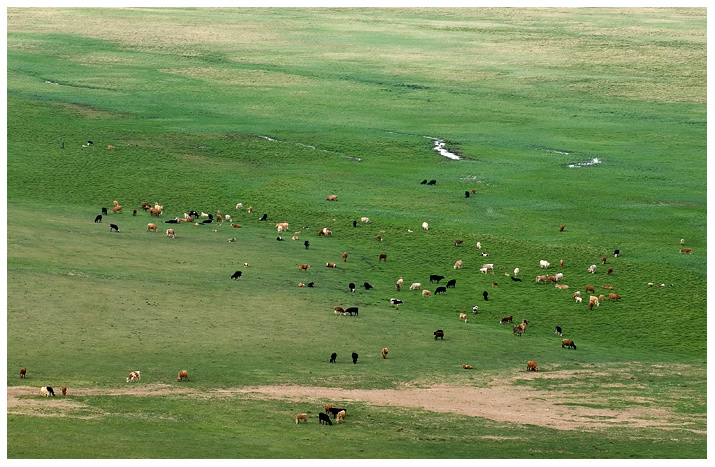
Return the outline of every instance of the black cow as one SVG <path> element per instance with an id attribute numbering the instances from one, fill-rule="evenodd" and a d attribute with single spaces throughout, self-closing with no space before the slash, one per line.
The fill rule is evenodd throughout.
<path id="1" fill-rule="evenodd" d="M 208 216 L 208 220 L 213 221 L 214 217 L 213 215 L 209 213 Z"/>
<path id="2" fill-rule="evenodd" d="M 447 288 L 454 288 L 456 285 L 456 279 L 451 279 L 453 280 L 449 280 L 446 285 Z"/>
<path id="3" fill-rule="evenodd" d="M 614 252 L 614 257 L 618 257 L 620 254 L 620 250 L 618 249 L 617 248 Z"/>
<path id="4" fill-rule="evenodd" d="M 424 185 L 425 184 L 427 184 L 427 180 L 425 179 L 420 183 Z"/>
<path id="5" fill-rule="evenodd" d="M 336 363 L 336 359 L 337 355 L 336 353 L 332 353 L 330 359 L 329 363 Z"/>
<path id="6" fill-rule="evenodd" d="M 353 292 L 354 292 L 356 287 L 354 283 L 350 283 L 349 286 L 350 291 Z"/>
<path id="7" fill-rule="evenodd" d="M 357 353 L 353 352 L 352 355 L 353 363 L 355 364 L 357 363 L 358 355 Z"/>
<path id="8" fill-rule="evenodd" d="M 278 241 L 282 241 L 283 240 L 281 236 L 279 236 L 275 239 Z"/>
<path id="9" fill-rule="evenodd" d="M 242 271 L 238 270 L 240 271 L 237 271 L 229 277 L 232 279 L 239 279 L 242 275 Z"/>
<path id="10" fill-rule="evenodd" d="M 489 292 L 485 291 L 483 293 L 484 300 L 487 301 L 488 301 L 488 293 Z"/>
<path id="11" fill-rule="evenodd" d="M 193 210 L 189 212 L 189 216 L 195 219 L 199 217 L 199 214 L 194 210 Z"/>
<path id="12" fill-rule="evenodd" d="M 95 218 L 94 222 L 97 223 L 101 223 L 102 219 L 102 215 L 97 215 Z"/>
<path id="13" fill-rule="evenodd" d="M 352 316 L 353 314 L 358 315 L 358 307 L 350 307 L 346 309 L 345 308 L 345 313 L 347 313 L 351 315 Z"/>
<path id="14" fill-rule="evenodd" d="M 178 224 L 178 219 L 172 219 L 170 220 L 164 221 L 164 223 Z"/>
<path id="15" fill-rule="evenodd" d="M 267 219 L 267 213 L 264 213 L 259 220 L 262 221 L 266 221 Z"/>
<path id="16" fill-rule="evenodd" d="M 469 198 L 470 194 L 469 191 L 465 191 L 464 194 L 465 192 L 465 198 Z"/>
<path id="17" fill-rule="evenodd" d="M 207 219 L 203 221 L 202 220 L 201 224 L 209 224 L 213 222 L 213 219 Z"/>
<path id="18" fill-rule="evenodd" d="M 335 419 L 338 413 L 345 410 L 344 408 L 336 408 L 332 407 L 327 410 L 331 413 L 332 413 L 334 419 Z"/>
<path id="19" fill-rule="evenodd" d="M 512 277 L 510 277 L 512 281 L 517 282 L 522 282 L 522 280 L 520 278 L 511 276 Z"/>
<path id="20" fill-rule="evenodd" d="M 562 336 L 562 328 L 560 326 L 556 326 L 555 329 L 555 334 Z"/>
<path id="21" fill-rule="evenodd" d="M 332 425 L 332 423 L 328 415 L 327 415 L 323 413 L 319 413 L 319 423 L 322 424 Z"/>
<path id="22" fill-rule="evenodd" d="M 394 298 L 391 298 L 390 301 L 391 305 L 400 306 L 398 305 L 405 303 L 401 300 L 397 299 Z"/>
<path id="23" fill-rule="evenodd" d="M 312 281 L 308 283 L 307 286 L 307 287 L 312 288 L 314 287 L 314 281 L 313 283 Z"/>
<path id="24" fill-rule="evenodd" d="M 436 184 L 436 180 L 432 179 L 434 180 L 430 180 L 427 184 L 428 185 L 434 185 Z"/>
<path id="25" fill-rule="evenodd" d="M 444 339 L 444 334 L 443 330 L 438 330 L 434 332 L 435 340 L 438 338 Z"/>
<path id="26" fill-rule="evenodd" d="M 55 394 L 52 387 L 46 386 L 46 388 L 50 396 L 55 396 Z"/>
<path id="27" fill-rule="evenodd" d="M 436 275 L 430 275 L 429 283 L 435 282 L 439 283 L 440 280 L 444 279 L 444 276 Z"/>
<path id="28" fill-rule="evenodd" d="M 119 229 L 117 225 L 115 224 L 110 224 L 110 233 L 113 230 L 117 232 L 119 232 Z"/>
<path id="29" fill-rule="evenodd" d="M 108 215 L 107 209 L 106 207 L 102 207 L 102 214 L 104 215 Z"/>
<path id="30" fill-rule="evenodd" d="M 368 290 L 373 289 L 373 285 L 372 287 L 368 282 L 365 282 L 364 285 L 365 290 Z"/>
<path id="31" fill-rule="evenodd" d="M 353 224 L 354 229 L 357 225 L 357 221 L 354 220 L 353 223 Z"/>
<path id="32" fill-rule="evenodd" d="M 446 287 L 440 286 L 435 289 L 435 295 L 438 294 L 443 293 L 441 294 L 446 294 Z"/>

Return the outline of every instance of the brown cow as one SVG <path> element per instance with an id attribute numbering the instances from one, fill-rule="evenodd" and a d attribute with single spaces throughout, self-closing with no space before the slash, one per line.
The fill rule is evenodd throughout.
<path id="1" fill-rule="evenodd" d="M 305 264 L 300 264 L 299 266 L 299 270 L 307 270 L 310 266 L 311 265 Z"/>
<path id="2" fill-rule="evenodd" d="M 67 392 L 67 387 L 63 386 L 61 388 L 62 395 L 65 396 Z"/>
<path id="3" fill-rule="evenodd" d="M 386 360 L 386 355 L 388 354 L 388 350 L 387 348 L 383 348 L 381 352 L 384 360 L 385 358 Z"/>
<path id="4" fill-rule="evenodd" d="M 537 363 L 533 361 L 528 361 L 527 364 L 527 371 L 538 371 L 537 368 Z"/>
<path id="5" fill-rule="evenodd" d="M 585 287 L 585 291 L 587 292 L 591 291 L 589 292 L 595 293 L 594 286 L 590 285 L 586 285 Z"/>
<path id="6" fill-rule="evenodd" d="M 326 199 L 326 201 L 337 201 L 338 198 L 337 195 L 329 195 Z"/>
<path id="7" fill-rule="evenodd" d="M 347 252 L 343 252 L 342 257 L 345 263 L 347 260 L 348 254 Z"/>
<path id="8" fill-rule="evenodd" d="M 682 249 L 681 248 L 680 253 L 687 254 L 692 254 L 692 249 L 688 248 L 684 249 Z"/>
<path id="9" fill-rule="evenodd" d="M 158 227 L 156 224 L 150 223 L 148 224 L 147 225 L 147 231 L 153 230 L 154 231 L 158 233 Z"/>
<path id="10" fill-rule="evenodd" d="M 378 262 L 382 261 L 386 262 L 386 259 L 387 255 L 385 254 L 379 254 Z"/>
<path id="11" fill-rule="evenodd" d="M 189 380 L 187 371 L 185 370 L 181 370 L 178 374 L 177 381 L 180 382 L 184 380 L 184 379 Z"/>
<path id="12" fill-rule="evenodd" d="M 508 316 L 506 317 L 505 317 L 500 320 L 500 324 L 509 323 L 510 323 L 513 321 L 513 317 L 512 316 Z"/>
<path id="13" fill-rule="evenodd" d="M 122 206 L 120 205 L 115 205 L 112 209 L 111 213 L 122 212 Z"/>
<path id="14" fill-rule="evenodd" d="M 609 293 L 609 299 L 614 300 L 618 300 L 622 298 L 617 294 L 615 293 Z"/>
<path id="15" fill-rule="evenodd" d="M 20 378 L 25 378 L 26 376 L 26 368 L 22 368 L 20 371 Z"/>
<path id="16" fill-rule="evenodd" d="M 298 424 L 301 419 L 307 423 L 307 414 L 303 413 L 302 414 L 298 414 L 296 417 L 296 424 Z"/>

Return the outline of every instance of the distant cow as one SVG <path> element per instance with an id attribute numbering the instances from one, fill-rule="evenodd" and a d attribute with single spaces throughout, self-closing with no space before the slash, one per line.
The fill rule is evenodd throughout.
<path id="1" fill-rule="evenodd" d="M 358 315 L 358 307 L 347 307 L 349 308 L 345 309 L 345 313 L 350 315 L 352 316 L 353 314 Z"/>
<path id="2" fill-rule="evenodd" d="M 392 298 L 390 298 L 390 300 L 391 306 L 395 305 L 393 306 L 399 307 L 399 305 L 404 303 L 403 301 L 398 299 Z"/>
<path id="3" fill-rule="evenodd" d="M 454 288 L 456 285 L 456 279 L 452 279 L 448 281 L 446 285 L 447 288 Z"/>
<path id="4" fill-rule="evenodd" d="M 326 201 L 337 201 L 338 198 L 337 195 L 329 195 L 326 199 Z"/>
<path id="5" fill-rule="evenodd" d="M 522 280 L 520 278 L 516 277 L 512 277 L 514 276 L 510 277 L 512 281 L 517 282 L 522 282 Z"/>
<path id="6" fill-rule="evenodd" d="M 142 379 L 141 378 L 141 374 L 140 371 L 132 371 L 126 379 L 126 382 L 129 382 Z"/>
<path id="7" fill-rule="evenodd" d="M 266 221 L 267 219 L 267 215 L 268 214 L 264 213 L 259 220 L 262 221 Z"/>
<path id="8" fill-rule="evenodd" d="M 386 259 L 387 255 L 385 254 L 379 254 L 378 262 L 382 261 L 385 262 L 386 262 Z"/>
<path id="9" fill-rule="evenodd" d="M 106 207 L 102 207 L 101 210 L 102 215 L 108 215 L 108 212 Z"/>
<path id="10" fill-rule="evenodd" d="M 387 348 L 383 348 L 381 352 L 381 353 L 383 357 L 383 359 L 386 359 L 386 355 L 388 354 L 388 350 Z"/>
<path id="11" fill-rule="evenodd" d="M 119 232 L 119 229 L 117 225 L 115 224 L 110 224 L 110 232 L 113 231 Z"/>
<path id="12" fill-rule="evenodd" d="M 533 361 L 528 361 L 527 364 L 527 371 L 534 371 L 534 372 L 538 371 L 537 368 L 537 363 Z"/>
<path id="13" fill-rule="evenodd" d="M 488 292 L 486 291 L 483 292 L 483 297 L 485 301 L 488 301 Z"/>
<path id="14" fill-rule="evenodd" d="M 184 380 L 189 380 L 188 376 L 188 372 L 186 370 L 182 370 L 178 373 L 177 380 L 179 382 L 180 382 Z"/>
<path id="15" fill-rule="evenodd" d="M 365 290 L 369 290 L 373 289 L 373 285 L 372 287 L 368 282 L 364 282 L 363 287 L 364 285 Z"/>
<path id="16" fill-rule="evenodd" d="M 571 348 L 575 350 L 576 350 L 576 346 L 573 341 L 574 340 L 567 339 L 563 339 L 562 342 L 562 348 Z"/>
<path id="17" fill-rule="evenodd" d="M 614 257 L 619 257 L 620 255 L 620 250 L 616 249 L 614 252 Z"/>
<path id="18" fill-rule="evenodd" d="M 330 359 L 329 363 L 336 363 L 336 359 L 337 355 L 336 353 L 332 353 L 330 357 Z"/>
<path id="19" fill-rule="evenodd" d="M 101 223 L 102 219 L 103 216 L 101 214 L 96 216 L 94 222 L 97 223 Z"/>
<path id="20" fill-rule="evenodd" d="M 299 266 L 299 270 L 307 270 L 310 266 L 311 265 L 305 264 L 300 264 Z"/>
<path id="21" fill-rule="evenodd" d="M 319 423 L 322 424 L 332 425 L 332 423 L 328 415 L 327 415 L 323 413 L 319 413 Z"/>
<path id="22" fill-rule="evenodd" d="M 560 326 L 556 326 L 555 329 L 555 334 L 561 336 L 562 336 L 562 328 Z"/>
<path id="23" fill-rule="evenodd" d="M 688 248 L 684 249 L 682 249 L 681 248 L 680 253 L 687 254 L 692 254 L 692 249 Z"/>
<path id="24" fill-rule="evenodd" d="M 428 185 L 434 185 L 436 184 L 436 180 L 432 179 L 434 180 L 430 180 L 427 184 Z"/>
<path id="25" fill-rule="evenodd" d="M 438 294 L 446 294 L 446 287 L 440 286 L 435 289 L 435 295 Z"/>
<path id="26" fill-rule="evenodd" d="M 147 223 L 147 231 L 153 231 L 158 233 L 158 227 L 157 225 L 153 223 L 149 223 L 148 225 Z"/>
<path id="27" fill-rule="evenodd" d="M 304 243 L 305 249 L 309 249 L 309 246 L 310 244 L 308 240 L 304 241 Z"/>
<path id="28" fill-rule="evenodd" d="M 20 378 L 25 378 L 26 376 L 26 368 L 22 368 L 20 371 Z"/>
<path id="29" fill-rule="evenodd" d="M 353 283 L 349 283 L 349 289 L 351 292 L 355 292 L 356 285 Z"/>
<path id="30" fill-rule="evenodd" d="M 513 321 L 513 317 L 512 316 L 508 316 L 506 317 L 505 317 L 500 320 L 500 324 L 509 323 L 510 323 Z"/>
<path id="31" fill-rule="evenodd" d="M 430 283 L 434 282 L 438 282 L 439 283 L 443 278 L 444 280 L 444 276 L 431 274 L 430 277 L 429 281 Z"/>
<path id="32" fill-rule="evenodd" d="M 232 279 L 240 279 L 240 278 L 242 275 L 242 271 L 238 270 L 229 277 Z"/>
<path id="33" fill-rule="evenodd" d="M 434 336 L 435 340 L 438 338 L 442 339 L 443 341 L 444 335 L 444 331 L 442 330 L 438 330 L 434 332 Z"/>
<path id="34" fill-rule="evenodd" d="M 352 359 L 354 364 L 356 364 L 357 363 L 358 355 L 357 353 L 353 352 L 352 355 Z"/>

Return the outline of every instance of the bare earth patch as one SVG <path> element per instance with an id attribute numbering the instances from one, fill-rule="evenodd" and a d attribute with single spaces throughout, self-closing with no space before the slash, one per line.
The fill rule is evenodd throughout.
<path id="1" fill-rule="evenodd" d="M 476 387 L 435 384 L 425 388 L 406 387 L 399 389 L 348 389 L 332 387 L 313 387 L 293 385 L 279 386 L 255 386 L 202 390 L 166 384 L 132 384 L 122 388 L 104 389 L 71 388 L 67 397 L 58 396 L 47 400 L 39 395 L 39 388 L 23 386 L 7 387 L 7 413 L 40 416 L 100 417 L 102 412 L 71 399 L 73 395 L 82 396 L 100 395 L 154 397 L 177 394 L 183 394 L 204 399 L 232 397 L 236 395 L 252 398 L 268 399 L 272 398 L 298 402 L 310 401 L 321 407 L 326 401 L 358 402 L 379 406 L 393 406 L 417 408 L 435 412 L 445 412 L 519 424 L 528 424 L 563 430 L 589 430 L 615 426 L 633 428 L 687 429 L 688 421 L 657 404 L 640 405 L 634 396 L 634 406 L 624 409 L 601 408 L 608 405 L 605 395 L 595 394 L 586 401 L 582 393 L 575 397 L 567 391 L 540 391 L 521 385 L 514 385 L 512 380 L 495 380 L 486 387 Z M 517 379 L 548 378 L 570 378 L 598 374 L 592 370 L 521 374 Z"/>

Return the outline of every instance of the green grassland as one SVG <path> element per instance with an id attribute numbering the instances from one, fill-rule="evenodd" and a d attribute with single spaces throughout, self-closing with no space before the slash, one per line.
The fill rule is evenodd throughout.
<path id="1" fill-rule="evenodd" d="M 706 457 L 706 14 L 705 9 L 9 9 L 7 13 L 7 386 L 69 386 L 72 410 L 51 399 L 39 412 L 8 409 L 8 458 L 117 458 L 129 447 L 142 458 L 270 458 L 702 458 Z M 72 388 L 123 389 L 128 371 L 142 370 L 140 387 L 187 385 L 202 393 L 261 384 L 383 389 L 440 384 L 483 388 L 498 379 L 616 409 L 660 408 L 688 423 L 565 430 L 524 423 L 351 401 L 347 423 L 330 428 L 316 423 L 323 401 L 185 395 L 72 395 Z M 164 221 L 192 210 L 229 214 L 241 227 L 175 224 L 176 239 L 166 238 Z M 568 298 L 586 285 L 612 285 L 623 300 L 605 301 L 593 310 Z M 434 292 L 430 273 L 458 281 L 446 294 L 427 298 L 406 289 L 413 281 Z M 534 283 L 540 259 L 551 261 L 550 273 L 562 272 L 569 291 Z M 146 223 L 158 221 L 140 209 L 142 201 L 164 205 L 159 233 L 147 232 Z M 589 368 L 597 373 L 565 384 L 546 375 Z M 517 338 L 500 317 L 530 320 L 526 334 Z M 434 152 L 432 138 L 442 139 L 462 160 L 450 160 Z M 93 218 L 116 199 L 125 209 L 95 224 Z M 544 376 L 521 380 L 527 360 L 536 360 Z M 578 351 L 562 350 L 555 325 L 578 344 Z M 335 316 L 335 306 L 359 306 L 360 317 Z M 291 223 L 281 243 L 272 222 Z M 309 425 L 294 425 L 297 412 L 309 412 Z M 191 383 L 175 382 L 179 369 L 188 369 Z M 485 262 L 495 263 L 496 275 L 478 273 Z M 504 276 L 519 267 L 521 284 Z M 435 329 L 445 329 L 444 342 L 432 339 Z M 316 235 L 323 226 L 333 230 L 331 238 Z M 693 255 L 679 254 L 681 237 Z M 389 305 L 391 296 L 405 301 L 398 309 Z M 393 286 L 401 275 L 406 284 L 400 293 Z M 338 364 L 327 364 L 331 352 L 338 352 Z M 569 168 L 598 157 L 599 164 Z M 26 381 L 17 377 L 21 367 L 29 369 Z M 238 201 L 255 211 L 235 210 Z M 228 279 L 239 268 L 241 280 Z"/>

